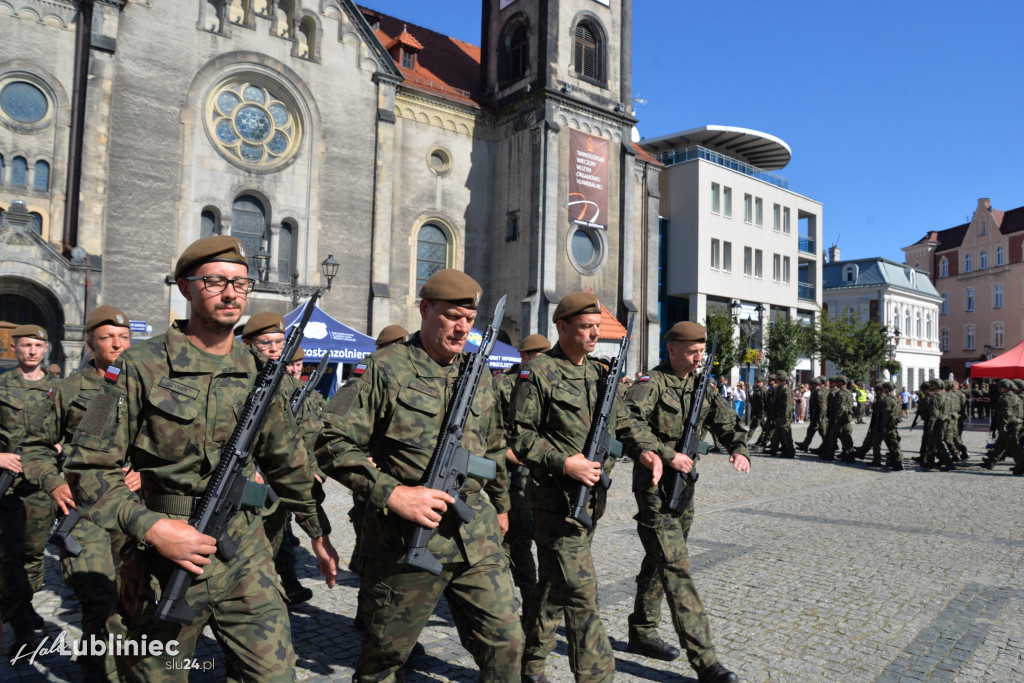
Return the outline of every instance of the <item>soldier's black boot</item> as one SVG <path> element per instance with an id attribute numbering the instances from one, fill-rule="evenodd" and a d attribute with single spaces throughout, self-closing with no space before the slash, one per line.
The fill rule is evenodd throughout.
<path id="1" fill-rule="evenodd" d="M 735 673 L 727 669 L 720 663 L 717 662 L 698 673 L 698 683 L 737 683 L 740 679 Z"/>
<path id="2" fill-rule="evenodd" d="M 869 467 L 882 467 L 882 463 L 880 458 L 876 458 L 869 463 L 868 464 Z"/>
<path id="3" fill-rule="evenodd" d="M 20 654 L 24 655 L 33 652 L 36 648 L 38 644 L 38 639 L 33 625 L 31 619 L 28 614 L 23 613 L 11 617 L 10 622 L 14 637 L 7 655 L 13 659 Z"/>
<path id="4" fill-rule="evenodd" d="M 627 645 L 627 652 L 638 654 L 652 658 L 667 661 L 672 661 L 676 659 L 680 656 L 680 652 L 678 648 L 674 647 L 660 637 L 646 640 L 630 639 Z"/>
<path id="5" fill-rule="evenodd" d="M 295 557 L 290 544 L 284 542 L 275 560 L 275 568 L 280 576 L 286 599 L 287 606 L 293 606 L 306 602 L 314 596 L 312 590 L 304 586 L 299 581 L 295 569 Z"/>
<path id="6" fill-rule="evenodd" d="M 965 461 L 969 460 L 969 454 L 965 446 L 960 446 L 960 460 Z"/>

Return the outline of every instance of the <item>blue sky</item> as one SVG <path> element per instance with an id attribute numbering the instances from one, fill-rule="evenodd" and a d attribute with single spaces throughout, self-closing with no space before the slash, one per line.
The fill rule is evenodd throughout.
<path id="1" fill-rule="evenodd" d="M 995 209 L 1008 210 L 1024 204 L 1024 47 L 1020 40 L 1024 1 L 872 0 L 850 3 L 797 0 L 781 2 L 733 1 L 635 0 L 633 4 L 633 91 L 648 103 L 636 106 L 640 135 L 649 138 L 710 124 L 752 128 L 781 138 L 793 149 L 792 163 L 776 173 L 790 179 L 790 190 L 822 202 L 825 247 L 837 241 L 844 259 L 877 256 L 903 261 L 901 249 L 933 230 L 966 223 L 981 197 L 990 197 Z M 475 44 L 480 44 L 481 0 L 369 0 L 367 6 Z"/>

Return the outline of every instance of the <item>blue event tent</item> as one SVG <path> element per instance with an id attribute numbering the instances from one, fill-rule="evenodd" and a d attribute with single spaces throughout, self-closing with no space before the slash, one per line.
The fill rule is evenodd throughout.
<path id="1" fill-rule="evenodd" d="M 492 369 L 507 369 L 516 364 L 520 363 L 521 357 L 516 348 L 500 341 L 496 341 L 491 354 L 488 359 L 488 366 Z M 467 342 L 465 348 L 465 352 L 476 352 L 483 337 L 483 333 L 476 328 L 472 328 Z"/>
<path id="2" fill-rule="evenodd" d="M 374 351 L 376 347 L 374 339 L 351 328 L 325 313 L 319 306 L 315 306 L 305 330 L 301 346 L 305 351 L 307 360 L 319 361 L 324 354 L 330 354 L 331 362 L 346 363 L 355 363 Z M 304 305 L 285 315 L 285 322 L 289 327 L 299 319 Z"/>

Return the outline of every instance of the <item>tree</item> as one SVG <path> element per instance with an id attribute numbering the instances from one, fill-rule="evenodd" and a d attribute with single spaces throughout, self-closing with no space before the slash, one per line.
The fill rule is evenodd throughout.
<path id="1" fill-rule="evenodd" d="M 826 313 L 821 316 L 818 348 L 822 357 L 837 366 L 842 374 L 855 381 L 866 380 L 871 370 L 879 366 L 881 362 L 887 359 L 889 335 L 887 328 L 879 323 L 870 321 L 864 322 L 848 310 L 842 315 L 832 317 Z"/>
<path id="2" fill-rule="evenodd" d="M 729 313 L 709 307 L 705 321 L 705 325 L 709 347 L 712 339 L 718 335 L 718 346 L 712 367 L 714 375 L 721 376 L 726 376 L 736 364 L 736 342 L 734 336 L 734 322 Z"/>
<path id="3" fill-rule="evenodd" d="M 769 372 L 775 372 L 782 370 L 791 375 L 800 355 L 810 355 L 815 350 L 815 332 L 812 326 L 799 320 L 787 318 L 779 318 L 768 324 L 768 334 L 766 348 Z"/>

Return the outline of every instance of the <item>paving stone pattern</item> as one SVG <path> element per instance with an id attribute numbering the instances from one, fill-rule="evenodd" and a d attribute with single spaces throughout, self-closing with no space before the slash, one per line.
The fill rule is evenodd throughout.
<path id="1" fill-rule="evenodd" d="M 917 454 L 922 430 L 901 431 L 909 469 L 898 473 L 824 460 L 803 453 L 791 461 L 754 454 L 751 475 L 733 472 L 722 454 L 711 454 L 701 461 L 696 517 L 688 544 L 697 585 L 710 616 L 713 636 L 721 661 L 747 681 L 1022 681 L 1024 673 L 1024 478 L 1010 477 L 1008 462 L 989 472 L 977 466 L 988 434 L 977 431 L 964 434 L 973 459 L 965 469 L 948 473 L 921 470 L 908 459 Z M 634 529 L 629 462 L 616 466 L 608 513 L 600 523 L 593 550 L 599 575 L 602 616 L 616 652 L 618 680 L 695 681 L 695 674 L 686 661 L 665 663 L 626 653 L 627 626 L 642 550 Z M 359 652 L 359 636 L 353 625 L 358 577 L 345 571 L 332 591 L 321 585 L 312 556 L 300 548 L 300 576 L 315 592 L 313 600 L 291 611 L 299 680 L 324 681 L 349 680 Z M 407 666 L 407 681 L 476 681 L 474 663 L 460 644 L 448 609 L 442 600 L 420 639 L 428 654 Z M 78 637 L 80 617 L 74 596 L 62 585 L 54 556 L 47 557 L 47 585 L 33 602 L 47 622 L 47 636 Z M 12 667 L 6 658 L 0 665 L 1 680 L 80 680 L 75 664 L 52 653 Z M 344 561 L 352 551 L 353 536 L 344 516 L 351 502 L 346 489 L 332 484 L 328 504 L 335 528 L 334 543 Z M 212 637 L 206 637 L 195 656 L 200 663 L 212 662 L 214 671 L 192 676 L 192 680 L 224 680 L 223 655 Z M 552 681 L 571 681 L 562 631 L 557 648 L 548 661 L 547 674 Z M 667 613 L 663 615 L 662 636 L 676 641 Z M 867 425 L 857 425 L 853 436 L 859 445 Z M 804 426 L 793 426 L 797 441 L 804 436 Z"/>

